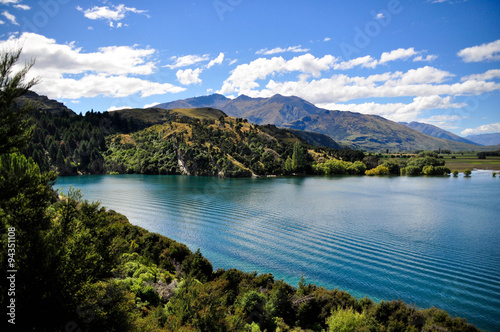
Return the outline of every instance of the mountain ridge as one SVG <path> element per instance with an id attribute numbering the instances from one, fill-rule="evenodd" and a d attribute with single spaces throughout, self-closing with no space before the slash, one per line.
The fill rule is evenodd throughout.
<path id="1" fill-rule="evenodd" d="M 268 98 L 254 98 L 242 95 L 234 99 L 230 99 L 218 94 L 208 96 L 191 98 L 158 105 L 155 107 L 168 108 L 179 105 L 190 106 L 200 105 L 217 108 L 230 116 L 244 118 L 256 124 L 271 124 L 290 129 L 296 129 L 325 134 L 337 142 L 349 147 L 371 151 L 376 151 L 389 149 L 398 151 L 447 149 L 457 151 L 473 151 L 478 145 L 429 136 L 411 128 L 376 115 L 370 115 L 347 111 L 333 111 L 320 108 L 301 98 L 294 96 L 275 95 Z M 211 100 L 216 100 L 218 105 L 210 104 Z"/>
<path id="2" fill-rule="evenodd" d="M 454 141 L 459 142 L 476 145 L 483 145 L 459 136 L 436 126 L 430 124 L 413 121 L 409 123 L 405 122 L 399 122 L 402 124 L 418 131 L 422 133 L 433 137 L 446 139 Z"/>

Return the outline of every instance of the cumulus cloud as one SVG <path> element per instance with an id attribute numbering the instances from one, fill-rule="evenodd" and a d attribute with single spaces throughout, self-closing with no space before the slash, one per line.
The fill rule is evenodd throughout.
<path id="1" fill-rule="evenodd" d="M 429 62 L 434 60 L 438 57 L 434 55 L 428 55 L 424 58 L 422 54 L 426 51 L 417 51 L 413 48 L 403 49 L 405 48 L 400 48 L 392 51 L 382 53 L 380 59 L 376 59 L 369 55 L 353 59 L 336 64 L 333 68 L 340 70 L 346 70 L 351 69 L 357 66 L 360 66 L 364 68 L 370 68 L 374 69 L 379 65 L 388 63 L 388 62 L 400 60 L 407 60 L 412 57 L 414 62 L 421 61 L 425 61 Z"/>
<path id="2" fill-rule="evenodd" d="M 155 53 L 155 49 L 142 49 L 126 46 L 112 46 L 99 48 L 96 52 L 85 53 L 73 43 L 67 44 L 58 44 L 55 40 L 33 33 L 25 33 L 18 38 L 13 36 L 5 41 L 0 41 L 0 49 L 15 49 L 20 45 L 24 45 L 20 63 L 33 58 L 37 61 L 29 75 L 41 77 L 42 82 L 34 87 L 36 91 L 47 95 L 51 98 L 58 98 L 77 99 L 83 97 L 91 98 L 101 95 L 117 97 L 124 97 L 136 94 L 146 97 L 157 94 L 174 93 L 186 90 L 168 83 L 158 83 L 132 76 L 154 74 L 157 70 L 155 63 L 151 58 Z"/>
<path id="3" fill-rule="evenodd" d="M 221 52 L 218 57 L 214 58 L 216 59 L 211 60 L 207 66 L 207 70 L 208 69 L 214 66 L 214 65 L 218 65 L 222 64 L 222 63 L 224 59 L 224 53 Z"/>
<path id="4" fill-rule="evenodd" d="M 199 55 L 189 55 L 178 57 L 175 56 L 170 59 L 175 61 L 174 64 L 170 65 L 166 65 L 165 67 L 172 69 L 189 66 L 200 62 L 208 61 L 209 59 L 209 54 L 205 54 L 201 56 Z"/>
<path id="5" fill-rule="evenodd" d="M 20 2 L 23 0 L 0 0 L 0 4 L 8 5 L 9 4 L 15 4 Z"/>
<path id="6" fill-rule="evenodd" d="M 271 75 L 278 73 L 298 72 L 315 76 L 319 76 L 321 72 L 330 69 L 338 59 L 330 55 L 327 55 L 321 58 L 317 58 L 310 54 L 306 54 L 301 56 L 295 57 L 288 61 L 281 57 L 274 57 L 270 59 L 264 58 L 260 58 L 253 61 L 248 64 L 243 64 L 236 67 L 231 73 L 230 77 L 224 81 L 223 85 L 219 93 L 226 94 L 237 92 L 243 94 L 251 93 L 251 90 L 260 87 L 256 80 L 262 80 Z"/>
<path id="7" fill-rule="evenodd" d="M 435 95 L 433 96 L 419 97 L 415 97 L 412 102 L 408 104 L 402 103 L 388 103 L 384 104 L 372 102 L 368 102 L 359 104 L 347 104 L 329 103 L 319 104 L 316 106 L 323 108 L 333 110 L 351 111 L 366 114 L 379 115 L 396 122 L 409 122 L 418 120 L 418 117 L 422 111 L 433 109 L 447 109 L 464 107 L 466 104 L 458 103 L 453 103 L 451 97 L 442 97 Z"/>
<path id="8" fill-rule="evenodd" d="M 412 56 L 419 54 L 413 49 L 415 48 L 402 49 L 404 48 L 400 48 L 389 52 L 383 52 L 379 61 L 381 64 L 397 60 L 405 60 Z"/>
<path id="9" fill-rule="evenodd" d="M 309 51 L 309 49 L 303 49 L 301 45 L 296 45 L 298 46 L 292 46 L 287 48 L 283 48 L 279 47 L 269 50 L 267 48 L 256 51 L 255 54 L 267 55 L 271 55 L 279 53 L 284 53 L 288 52 L 297 53 L 304 53 Z"/>
<path id="10" fill-rule="evenodd" d="M 147 16 L 147 10 L 141 10 L 131 7 L 127 7 L 123 4 L 109 7 L 107 6 L 103 6 L 101 7 L 95 6 L 92 8 L 84 10 L 82 7 L 78 6 L 77 10 L 83 13 L 86 18 L 93 20 L 97 20 L 102 19 L 112 21 L 119 21 L 125 18 L 127 13 L 143 14 Z"/>
<path id="11" fill-rule="evenodd" d="M 492 61 L 496 61 L 500 60 L 500 39 L 493 42 L 486 44 L 487 43 L 477 46 L 470 47 L 462 50 L 457 53 L 458 56 L 461 57 L 464 62 L 471 62 Z"/>
<path id="12" fill-rule="evenodd" d="M 181 84 L 186 85 L 197 84 L 201 84 L 202 80 L 199 77 L 202 71 L 202 69 L 199 68 L 195 69 L 178 70 L 176 74 L 178 80 Z"/>
<path id="13" fill-rule="evenodd" d="M 491 133 L 500 133 L 500 123 L 494 123 L 492 124 L 484 125 L 476 128 L 466 129 L 465 130 L 460 133 L 465 136 L 470 135 L 486 134 Z"/>
<path id="14" fill-rule="evenodd" d="M 483 81 L 488 80 L 492 80 L 498 78 L 500 78 L 500 69 L 493 69 L 481 74 L 475 74 L 463 77 L 462 77 L 461 81 L 478 80 Z"/>

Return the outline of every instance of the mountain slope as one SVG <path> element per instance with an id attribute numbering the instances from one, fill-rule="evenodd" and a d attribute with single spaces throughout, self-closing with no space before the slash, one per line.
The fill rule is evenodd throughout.
<path id="1" fill-rule="evenodd" d="M 153 174 L 179 174 L 228 177 L 244 177 L 271 174 L 280 175 L 293 173 L 311 173 L 313 161 L 323 161 L 327 158 L 338 157 L 337 153 L 343 153 L 343 151 L 315 148 L 294 132 L 271 125 L 262 126 L 251 124 L 247 120 L 225 116 L 223 112 L 210 108 L 200 108 L 196 109 L 164 110 L 158 109 L 132 110 L 128 109 L 114 112 L 129 121 L 138 122 L 148 127 L 133 133 L 108 136 L 106 140 L 107 151 L 105 157 L 107 172 Z M 287 161 L 299 160 L 297 154 L 303 154 L 302 163 L 291 170 Z M 317 139 L 323 135 L 315 133 L 305 133 Z M 322 137 L 327 141 L 335 143 L 330 138 Z M 299 147 L 297 153 L 296 142 Z"/>
<path id="2" fill-rule="evenodd" d="M 405 123 L 407 122 L 401 122 L 401 124 L 418 131 L 422 133 L 433 137 L 445 139 L 469 144 L 480 145 L 480 144 L 454 134 L 448 131 L 442 129 L 436 126 L 424 123 L 416 122 Z"/>
<path id="3" fill-rule="evenodd" d="M 478 144 L 484 145 L 486 146 L 495 145 L 499 145 L 500 143 L 500 133 L 492 133 L 490 134 L 468 135 L 466 138 Z"/>
<path id="4" fill-rule="evenodd" d="M 68 108 L 62 103 L 55 100 L 49 99 L 47 96 L 39 95 L 31 90 L 24 95 L 16 100 L 19 106 L 26 104 L 33 104 L 34 108 L 40 111 L 47 111 L 60 116 L 63 112 L 67 112 L 72 115 L 76 114 L 74 111 Z"/>
<path id="5" fill-rule="evenodd" d="M 245 118 L 256 124 L 272 124 L 291 129 L 310 131 L 327 135 L 339 143 L 352 147 L 373 151 L 389 149 L 394 150 L 432 150 L 436 149 L 465 150 L 475 150 L 476 145 L 436 138 L 423 134 L 418 131 L 386 119 L 376 116 L 344 111 L 329 111 L 318 107 L 298 97 L 288 97 L 280 95 L 276 95 L 269 98 L 253 98 L 243 95 L 233 99 L 228 99 L 220 95 L 211 95 L 211 96 L 192 98 L 156 106 L 168 108 L 177 105 L 189 106 L 200 105 L 204 107 L 216 107 L 230 116 Z"/>

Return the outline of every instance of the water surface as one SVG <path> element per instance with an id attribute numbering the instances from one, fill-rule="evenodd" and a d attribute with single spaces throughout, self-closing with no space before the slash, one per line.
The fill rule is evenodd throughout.
<path id="1" fill-rule="evenodd" d="M 302 273 L 311 282 L 331 289 L 339 288 L 359 297 L 367 296 L 377 301 L 397 299 L 425 308 L 433 306 L 446 310 L 453 316 L 465 317 L 477 326 L 488 331 L 500 331 L 500 223 L 498 201 L 500 190 L 500 179 L 491 177 L 491 173 L 474 173 L 471 178 L 423 177 L 331 177 L 252 179 L 224 179 L 182 176 L 153 176 L 133 175 L 60 177 L 56 186 L 67 189 L 69 185 L 81 189 L 86 199 L 96 201 L 127 216 L 132 223 L 186 244 L 193 250 L 200 249 L 216 268 L 236 268 L 246 271 L 271 272 L 278 278 L 296 285 Z"/>

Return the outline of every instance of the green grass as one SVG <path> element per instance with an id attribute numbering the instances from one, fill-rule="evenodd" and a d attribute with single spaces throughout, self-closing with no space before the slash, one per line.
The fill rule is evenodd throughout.
<path id="1" fill-rule="evenodd" d="M 465 169 L 471 169 L 469 170 L 478 169 L 500 171 L 500 156 L 488 157 L 485 159 L 478 159 L 477 154 L 452 154 L 450 155 L 441 155 L 444 159 L 446 163 L 446 166 L 452 170 L 457 170 L 462 173 Z M 399 154 L 394 154 L 396 157 L 396 159 L 401 159 L 405 161 L 409 161 L 409 158 L 399 158 Z M 389 155 L 383 155 L 382 158 L 385 159 L 389 159 Z M 455 157 L 454 159 L 451 157 Z"/>
<path id="2" fill-rule="evenodd" d="M 486 157 L 486 159 L 478 159 L 476 154 L 473 155 L 445 155 L 444 158 L 446 162 L 446 166 L 453 170 L 455 169 L 459 171 L 462 171 L 466 169 L 477 169 L 496 170 L 494 171 L 500 170 L 500 156 Z M 452 159 L 452 156 L 455 156 L 455 159 Z"/>

